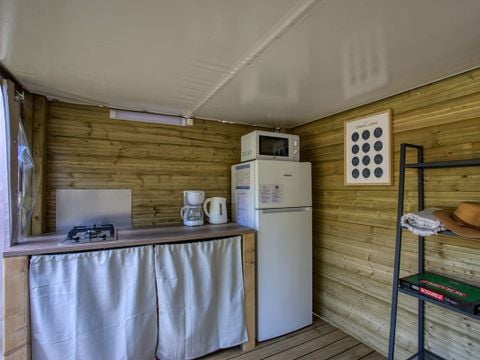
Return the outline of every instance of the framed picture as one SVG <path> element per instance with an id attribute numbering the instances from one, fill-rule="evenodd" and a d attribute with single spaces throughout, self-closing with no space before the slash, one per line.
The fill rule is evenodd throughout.
<path id="1" fill-rule="evenodd" d="M 392 181 L 391 155 L 392 143 L 391 116 L 391 110 L 376 113 L 362 118 L 346 121 L 344 125 L 345 163 L 345 185 L 391 185 Z"/>

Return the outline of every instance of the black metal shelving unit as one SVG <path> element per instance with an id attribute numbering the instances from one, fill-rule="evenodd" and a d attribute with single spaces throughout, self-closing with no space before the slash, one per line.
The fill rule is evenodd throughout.
<path id="1" fill-rule="evenodd" d="M 462 311 L 455 308 L 438 302 L 422 295 L 406 290 L 399 287 L 400 263 L 401 253 L 402 235 L 403 231 L 400 220 L 403 214 L 404 208 L 404 196 L 405 172 L 407 168 L 417 169 L 418 193 L 418 211 L 424 210 L 424 169 L 480 166 L 480 159 L 462 160 L 431 162 L 424 162 L 422 146 L 403 143 L 400 149 L 400 162 L 399 181 L 396 238 L 393 283 L 391 309 L 388 360 L 394 360 L 398 296 L 399 292 L 418 298 L 418 352 L 406 360 L 414 359 L 423 360 L 429 359 L 438 360 L 444 359 L 424 348 L 424 303 L 429 302 L 453 311 L 459 312 L 463 315 L 480 320 L 480 316 L 470 314 Z M 418 273 L 424 273 L 424 260 L 425 256 L 424 247 L 424 236 L 418 236 Z M 406 164 L 406 153 L 408 149 L 413 149 L 417 151 L 417 162 Z M 445 235 L 455 236 L 452 232 L 447 232 Z"/>

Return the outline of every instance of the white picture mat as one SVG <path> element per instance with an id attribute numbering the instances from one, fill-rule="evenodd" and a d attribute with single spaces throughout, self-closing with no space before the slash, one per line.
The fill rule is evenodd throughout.
<path id="1" fill-rule="evenodd" d="M 390 110 L 370 115 L 363 118 L 347 121 L 345 123 L 345 185 L 390 185 L 392 181 L 391 156 L 392 141 L 391 118 Z M 376 155 L 380 155 L 383 159 L 382 164 L 375 164 L 373 160 Z M 373 136 L 373 131 L 380 127 L 383 134 L 379 137 Z M 361 161 L 365 155 L 371 159 L 369 165 L 364 165 Z M 375 150 L 374 143 L 379 140 L 382 144 L 382 150 Z M 378 177 L 374 175 L 375 168 L 381 168 L 382 172 L 382 176 Z M 368 131 L 371 135 L 367 140 L 363 139 L 361 135 L 364 131 Z M 370 170 L 370 176 L 367 178 L 361 174 L 364 169 Z M 355 168 L 359 171 L 360 175 L 356 178 L 351 174 Z M 352 148 L 356 144 L 360 149 L 356 154 L 352 152 Z M 352 161 L 355 156 L 360 161 L 359 165 L 353 165 Z M 353 141 L 352 136 L 355 133 L 359 135 L 358 141 Z M 367 143 L 370 149 L 365 152 L 361 149 Z"/>
<path id="2" fill-rule="evenodd" d="M 131 189 L 61 189 L 56 191 L 56 231 L 65 231 L 70 229 L 74 226 L 100 224 L 112 224 L 117 228 L 131 228 Z"/>

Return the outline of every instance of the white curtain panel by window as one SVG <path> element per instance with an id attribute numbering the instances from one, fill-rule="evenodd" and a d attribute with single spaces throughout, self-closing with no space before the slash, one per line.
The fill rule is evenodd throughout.
<path id="1" fill-rule="evenodd" d="M 62 359 L 155 359 L 157 328 L 156 295 L 153 256 L 153 246 L 69 254 L 32 256 L 30 266 L 30 286 L 32 349 L 32 360 L 45 359 L 51 360 Z"/>
<path id="2" fill-rule="evenodd" d="M 242 272 L 241 247 L 241 237 L 234 237 L 224 239 L 184 244 L 155 246 L 155 259 L 159 312 L 157 357 L 163 360 L 193 359 L 221 348 L 225 348 L 240 344 L 248 340 L 244 316 L 243 300 L 244 296 Z"/>
<path id="3" fill-rule="evenodd" d="M 8 155 L 7 146 L 8 142 L 7 127 L 8 114 L 6 113 L 5 102 L 6 91 L 5 91 L 7 84 L 5 80 L 0 79 L 0 251 L 3 251 L 6 245 L 10 243 L 10 217 L 9 196 Z M 3 256 L 0 260 L 0 311 L 2 315 L 0 318 L 0 338 L 3 338 L 4 321 L 3 316 Z M 0 341 L 0 359 L 3 352 L 3 341 Z"/>

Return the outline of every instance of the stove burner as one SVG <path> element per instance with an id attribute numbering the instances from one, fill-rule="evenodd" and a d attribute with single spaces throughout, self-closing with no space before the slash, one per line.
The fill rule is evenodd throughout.
<path id="1" fill-rule="evenodd" d="M 113 224 L 107 224 L 103 225 L 93 225 L 92 227 L 84 226 L 75 226 L 69 231 L 65 242 L 70 243 L 78 243 L 100 241 L 111 240 L 115 240 L 115 230 Z"/>

